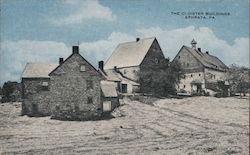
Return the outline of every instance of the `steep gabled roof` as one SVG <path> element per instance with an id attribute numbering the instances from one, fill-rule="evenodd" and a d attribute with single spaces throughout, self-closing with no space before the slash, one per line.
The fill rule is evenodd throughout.
<path id="1" fill-rule="evenodd" d="M 204 53 L 196 49 L 185 46 L 182 47 L 184 48 L 188 51 L 199 61 L 206 67 L 224 71 L 228 69 L 228 68 L 221 60 L 214 56 L 210 54 Z"/>
<path id="2" fill-rule="evenodd" d="M 115 67 L 113 66 L 117 66 L 117 68 L 127 67 L 134 66 L 139 66 L 143 60 L 147 53 L 153 42 L 156 38 L 154 37 L 150 38 L 141 39 L 138 41 L 128 42 L 119 44 L 116 48 L 112 54 L 106 62 L 104 66 L 104 69 L 111 69 Z"/>
<path id="3" fill-rule="evenodd" d="M 49 76 L 54 72 L 63 64 L 70 59 L 73 55 L 77 54 L 78 55 L 92 68 L 101 76 L 102 76 L 100 72 L 90 63 L 79 53 L 72 53 L 70 56 L 59 65 L 55 68 L 49 73 Z"/>
<path id="4" fill-rule="evenodd" d="M 49 78 L 49 73 L 59 65 L 57 64 L 50 64 L 34 63 L 27 63 L 21 77 L 24 78 Z"/>

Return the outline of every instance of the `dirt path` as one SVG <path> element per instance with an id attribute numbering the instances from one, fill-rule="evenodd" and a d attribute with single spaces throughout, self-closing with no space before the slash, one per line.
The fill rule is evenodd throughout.
<path id="1" fill-rule="evenodd" d="M 236 100 L 232 98 L 218 100 L 215 98 L 200 98 L 194 98 L 179 100 L 161 100 L 156 102 L 155 106 L 143 104 L 136 101 L 131 101 L 128 99 L 124 99 L 124 105 L 120 107 L 120 111 L 126 116 L 116 118 L 109 120 L 81 122 L 71 122 L 52 120 L 48 117 L 38 118 L 32 118 L 24 116 L 18 116 L 20 112 L 20 103 L 0 105 L 0 149 L 2 154 L 182 154 L 192 155 L 197 154 L 248 154 L 249 140 L 249 124 L 247 121 L 249 118 L 249 105 L 247 100 Z M 220 112 L 225 118 L 228 114 L 228 119 L 221 119 Z M 226 113 L 223 111 L 231 111 L 235 113 Z M 203 104 L 198 104 L 201 100 Z"/>

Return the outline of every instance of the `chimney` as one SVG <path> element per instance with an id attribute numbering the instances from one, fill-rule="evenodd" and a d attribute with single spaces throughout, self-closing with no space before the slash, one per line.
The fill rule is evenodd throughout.
<path id="1" fill-rule="evenodd" d="M 136 38 L 136 41 L 137 43 L 140 39 L 141 38 Z"/>
<path id="2" fill-rule="evenodd" d="M 209 54 L 209 51 L 206 51 L 206 54 Z"/>
<path id="3" fill-rule="evenodd" d="M 201 48 L 198 48 L 198 51 L 201 52 Z"/>
<path id="4" fill-rule="evenodd" d="M 63 58 L 59 58 L 59 66 L 62 62 L 63 64 L 64 59 L 63 61 Z"/>
<path id="5" fill-rule="evenodd" d="M 103 71 L 104 61 L 99 61 L 98 64 L 98 68 L 102 71 Z"/>
<path id="6" fill-rule="evenodd" d="M 75 54 L 79 54 L 79 46 L 73 46 L 72 49 L 72 53 Z"/>
<path id="7" fill-rule="evenodd" d="M 117 71 L 117 66 L 114 66 L 114 70 Z"/>

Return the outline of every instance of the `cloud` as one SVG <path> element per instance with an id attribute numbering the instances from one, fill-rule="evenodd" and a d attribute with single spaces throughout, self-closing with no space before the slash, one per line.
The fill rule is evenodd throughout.
<path id="1" fill-rule="evenodd" d="M 22 40 L 17 41 L 5 41 L 1 42 L 0 47 L 0 63 L 1 61 L 0 70 L 1 75 L 0 78 L 0 85 L 7 81 L 20 81 L 21 74 L 27 62 L 48 63 L 58 63 L 58 58 L 61 57 L 67 58 L 71 53 L 71 47 L 69 47 L 64 43 L 60 42 L 48 41 L 40 41 Z M 127 34 L 118 32 L 113 32 L 108 38 L 103 40 L 99 40 L 95 42 L 84 42 L 80 43 L 80 53 L 91 63 L 92 63 L 96 68 L 99 60 L 106 60 L 110 55 L 118 43 L 134 39 L 133 37 Z"/>
<path id="2" fill-rule="evenodd" d="M 113 21 L 117 18 L 116 17 L 109 8 L 104 6 L 100 4 L 98 0 L 85 0 L 87 1 L 79 0 L 67 0 L 63 1 L 66 6 L 73 10 L 69 15 L 52 19 L 50 19 L 50 23 L 51 23 L 56 26 L 67 25 L 83 24 L 90 20 L 98 20 Z"/>
<path id="3" fill-rule="evenodd" d="M 95 42 L 83 42 L 79 45 L 80 47 L 83 51 L 81 52 L 84 57 L 88 58 L 89 61 L 95 66 L 96 66 L 98 61 L 102 60 L 106 61 L 110 55 L 111 55 L 115 48 L 119 43 L 128 41 L 135 40 L 135 37 L 131 35 L 125 33 L 117 32 L 113 32 L 108 38 L 103 40 L 99 40 Z"/>
<path id="4" fill-rule="evenodd" d="M 182 28 L 169 30 L 156 27 L 137 29 L 135 35 L 119 32 L 113 32 L 107 38 L 91 42 L 80 42 L 80 52 L 93 66 L 97 67 L 98 61 L 102 60 L 106 61 L 119 43 L 130 41 L 134 41 L 138 35 L 142 38 L 156 36 L 163 51 L 166 57 L 173 59 L 183 45 L 190 46 L 191 39 L 195 38 L 198 43 L 197 46 L 202 48 L 203 51 L 208 51 L 219 58 L 228 65 L 235 63 L 242 66 L 249 66 L 249 38 L 236 38 L 232 45 L 231 45 L 224 40 L 217 37 L 211 29 L 204 27 L 196 28 L 192 26 Z M 22 72 L 26 63 L 29 62 L 58 63 L 58 58 L 61 57 L 67 58 L 71 53 L 71 48 L 61 42 L 44 41 L 18 40 L 20 41 L 5 41 L 1 42 L 0 51 L 1 49 L 0 58 L 1 65 L 0 70 L 1 74 L 0 79 L 0 84 L 9 80 L 19 80 Z"/>
<path id="5" fill-rule="evenodd" d="M 232 45 L 231 45 L 224 40 L 219 38 L 215 34 L 210 28 L 206 27 L 195 28 L 194 26 L 191 26 L 183 28 L 175 29 L 171 30 L 163 29 L 156 27 L 137 29 L 137 32 L 141 34 L 142 37 L 147 37 L 156 36 L 164 53 L 166 57 L 173 59 L 183 45 L 191 46 L 190 43 L 193 38 L 198 42 L 197 47 L 199 47 L 204 51 L 209 51 L 213 55 L 217 56 L 219 58 L 228 65 L 235 63 L 242 66 L 249 66 L 249 38 L 240 37 L 235 39 Z"/>
<path id="6" fill-rule="evenodd" d="M 5 41 L 1 42 L 0 47 L 0 60 L 1 64 L 0 69 L 1 74 L 0 79 L 0 84 L 3 84 L 3 82 L 8 81 L 19 81 L 21 76 L 21 74 L 27 62 L 51 63 L 57 63 L 58 61 L 58 57 L 65 56 L 69 55 L 68 54 L 69 48 L 63 43 L 56 42 L 50 41 L 35 41 L 25 40 L 22 40 L 18 41 Z"/>

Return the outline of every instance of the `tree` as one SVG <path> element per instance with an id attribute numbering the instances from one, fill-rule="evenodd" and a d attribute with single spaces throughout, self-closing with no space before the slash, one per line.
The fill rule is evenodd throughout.
<path id="1" fill-rule="evenodd" d="M 233 94 L 238 93 L 240 93 L 240 97 L 243 93 L 244 96 L 250 88 L 250 83 L 249 79 L 250 71 L 249 69 L 245 67 L 241 67 L 234 64 L 233 64 L 229 66 L 228 79 L 227 79 L 229 82 L 231 91 Z"/>
<path id="2" fill-rule="evenodd" d="M 19 97 L 20 99 L 20 88 L 19 90 L 20 84 L 18 82 L 14 82 L 8 81 L 9 82 L 5 82 L 2 88 L 2 102 L 4 102 L 17 101 L 18 99 Z M 18 94 L 14 94 L 14 92 L 18 92 Z"/>
<path id="3" fill-rule="evenodd" d="M 177 63 L 170 63 L 172 64 L 167 63 L 164 65 L 160 66 L 156 68 L 147 68 L 147 71 L 140 72 L 139 74 L 140 92 L 142 93 L 146 93 L 151 94 L 155 96 L 167 96 L 171 94 L 175 94 L 176 92 L 175 85 L 179 82 L 179 78 L 181 74 L 181 72 L 180 65 Z"/>

